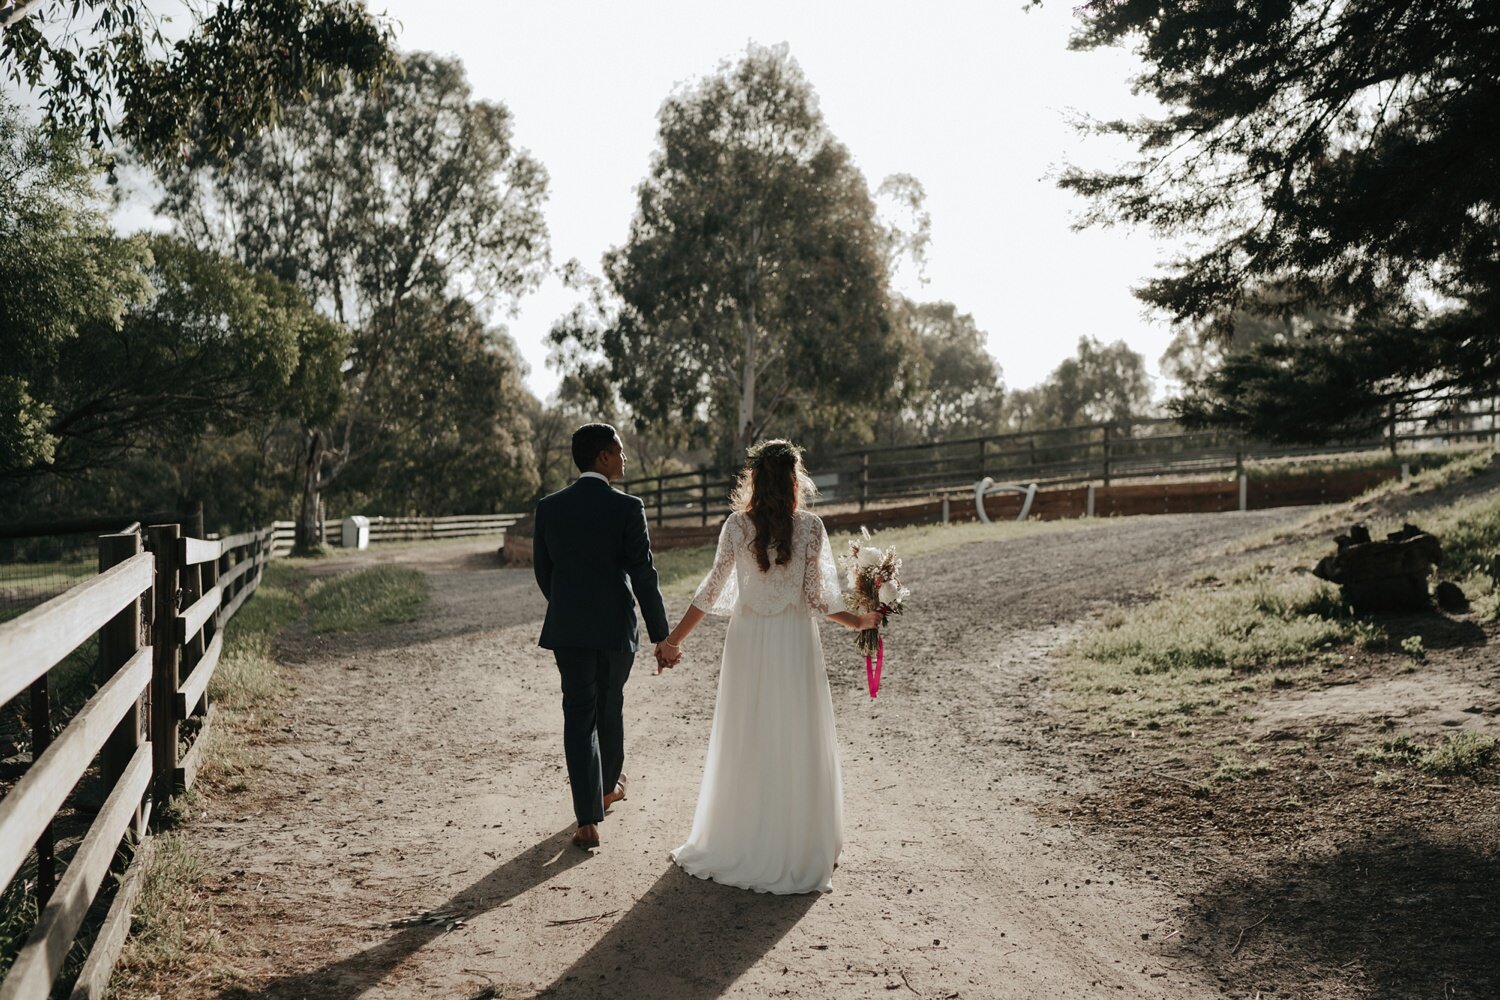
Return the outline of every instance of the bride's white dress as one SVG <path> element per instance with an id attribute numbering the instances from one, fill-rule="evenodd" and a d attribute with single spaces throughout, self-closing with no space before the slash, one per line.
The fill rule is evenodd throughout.
<path id="1" fill-rule="evenodd" d="M 842 788 L 833 713 L 817 617 L 845 610 L 831 548 L 821 518 L 804 511 L 796 513 L 790 562 L 779 566 L 761 572 L 752 549 L 754 526 L 744 514 L 732 513 L 722 528 L 713 565 L 691 602 L 707 613 L 730 614 L 704 775 L 690 835 L 670 856 L 685 872 L 732 886 L 780 894 L 831 890 L 831 876 L 843 844 Z"/>

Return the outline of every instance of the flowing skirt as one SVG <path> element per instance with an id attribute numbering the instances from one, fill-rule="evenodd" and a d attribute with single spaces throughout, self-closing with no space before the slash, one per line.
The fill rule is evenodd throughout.
<path id="1" fill-rule="evenodd" d="M 689 874 L 742 888 L 781 894 L 828 891 L 843 842 L 842 785 L 830 691 L 816 619 L 800 604 L 777 615 L 763 616 L 737 610 L 729 622 L 703 779 L 691 832 L 686 842 L 671 852 L 672 859 Z"/>

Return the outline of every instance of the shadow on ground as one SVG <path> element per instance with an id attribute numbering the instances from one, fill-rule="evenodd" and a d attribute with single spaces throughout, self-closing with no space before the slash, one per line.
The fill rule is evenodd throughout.
<path id="1" fill-rule="evenodd" d="M 424 946 L 446 932 L 442 924 L 419 924 L 400 929 L 386 940 L 347 957 L 312 970 L 271 980 L 257 988 L 232 987 L 219 995 L 227 1000 L 264 1000 L 268 998 L 336 1000 L 353 1000 L 385 978 L 391 971 Z M 432 912 L 457 912 L 468 918 L 492 910 L 527 891 L 589 859 L 590 855 L 570 846 L 573 824 L 493 870 L 490 874 L 461 891 Z"/>
<path id="2" fill-rule="evenodd" d="M 720 996 L 815 906 L 818 894 L 784 896 L 756 893 L 694 878 L 671 863 L 641 899 L 587 952 L 537 995 L 549 998 L 595 998 L 604 996 L 626 1000 L 706 1000 Z"/>
<path id="3" fill-rule="evenodd" d="M 1313 998 L 1356 997 L 1380 1000 L 1415 997 L 1475 1000 L 1500 996 L 1500 854 L 1490 845 L 1447 843 L 1416 834 L 1347 847 L 1335 854 L 1286 864 L 1254 879 L 1237 878 L 1219 884 L 1189 902 L 1189 917 L 1182 931 L 1185 944 L 1238 995 L 1284 995 Z"/>

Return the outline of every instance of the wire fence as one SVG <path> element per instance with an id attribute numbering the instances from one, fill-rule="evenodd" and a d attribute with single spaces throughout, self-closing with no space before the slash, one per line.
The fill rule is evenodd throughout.
<path id="1" fill-rule="evenodd" d="M 12 619 L 29 609 L 65 591 L 98 572 L 98 530 L 19 538 L 0 538 L 0 621 Z"/>

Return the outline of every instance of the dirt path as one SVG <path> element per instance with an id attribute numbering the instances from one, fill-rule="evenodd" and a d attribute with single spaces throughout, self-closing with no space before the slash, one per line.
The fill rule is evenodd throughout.
<path id="1" fill-rule="evenodd" d="M 1091 997 L 1198 997 L 1208 992 L 1200 972 L 1157 954 L 1152 936 L 1176 898 L 1149 870 L 1109 871 L 1071 828 L 1037 811 L 1057 782 L 1086 783 L 1090 747 L 1039 768 L 1035 725 L 1046 697 L 1046 655 L 1101 609 L 1193 573 L 1215 548 L 1299 515 L 1296 511 L 1139 518 L 943 552 L 907 561 L 916 610 L 894 629 L 881 699 L 872 704 L 844 631 L 825 626 L 846 785 L 847 848 L 831 894 L 816 898 L 757 895 L 686 877 L 666 857 L 689 829 L 714 701 L 723 620 L 704 622 L 676 673 L 654 677 L 645 652 L 627 689 L 627 766 L 633 788 L 604 825 L 605 848 L 592 858 L 572 848 L 555 668 L 535 641 L 542 604 L 528 570 L 495 567 L 488 544 L 409 549 L 375 556 L 419 566 L 430 576 L 434 605 L 423 621 L 354 638 L 293 643 L 295 696 L 265 749 L 269 763 L 248 791 L 219 799 L 192 825 L 221 921 L 234 932 L 220 956 L 236 984 L 213 974 L 173 996 L 274 997 L 473 997 L 489 986 L 497 997 Z M 388 922 L 417 911 L 461 913 L 464 925 L 390 928 Z"/>

